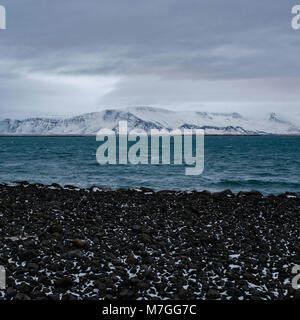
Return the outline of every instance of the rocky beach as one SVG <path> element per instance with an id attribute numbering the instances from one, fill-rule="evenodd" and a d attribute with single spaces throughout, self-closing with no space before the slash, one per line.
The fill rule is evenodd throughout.
<path id="1" fill-rule="evenodd" d="M 98 187 L 83 189 L 70 186 L 31 184 L 24 182 L 12 184 L 0 184 L 0 264 L 6 268 L 6 290 L 0 290 L 0 299 L 25 300 L 66 300 L 83 299 L 88 300 L 111 299 L 133 300 L 140 299 L 164 299 L 281 300 L 299 299 L 299 291 L 294 290 L 291 285 L 292 277 L 291 270 L 293 266 L 300 263 L 300 196 L 295 193 L 265 196 L 256 191 L 234 194 L 229 190 L 217 193 L 191 191 L 181 192 L 168 190 L 156 192 L 148 188 L 111 190 Z"/>

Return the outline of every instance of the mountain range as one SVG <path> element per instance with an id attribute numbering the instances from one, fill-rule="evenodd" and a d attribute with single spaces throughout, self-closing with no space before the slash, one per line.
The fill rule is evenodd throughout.
<path id="1" fill-rule="evenodd" d="M 151 129 L 192 129 L 204 129 L 206 134 L 217 135 L 260 135 L 273 134 L 300 135 L 300 118 L 295 117 L 291 120 L 272 112 L 261 119 L 256 119 L 245 117 L 238 113 L 207 112 L 187 111 L 174 111 L 166 109 L 141 106 L 143 107 L 133 107 L 118 109 L 107 109 L 99 112 L 89 113 L 67 118 L 49 118 L 45 117 L 29 118 L 22 120 L 5 119 L 0 121 L 0 135 L 39 135 L 43 136 L 60 135 L 95 135 L 97 131 L 103 128 L 117 130 L 118 122 L 122 120 L 128 120 L 128 129 L 143 129 L 147 131 Z"/>

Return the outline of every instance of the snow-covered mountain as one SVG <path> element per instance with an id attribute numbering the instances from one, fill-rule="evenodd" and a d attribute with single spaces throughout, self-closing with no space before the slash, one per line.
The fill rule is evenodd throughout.
<path id="1" fill-rule="evenodd" d="M 231 134 L 241 135 L 262 134 L 300 134 L 300 119 L 294 117 L 292 121 L 276 114 L 272 113 L 261 119 L 255 119 L 246 118 L 238 113 L 225 113 L 186 111 L 173 111 L 164 109 L 149 107 L 132 107 L 120 109 L 109 109 L 99 112 L 83 114 L 78 116 L 63 119 L 43 118 L 30 118 L 23 120 L 15 120 L 7 119 L 0 121 L 0 135 L 95 135 L 99 129 L 105 128 L 117 130 L 119 120 L 127 120 L 129 129 L 137 128 L 146 130 L 147 131 L 153 128 L 158 129 L 193 128 L 204 129 L 206 134 L 214 134 L 218 135 Z"/>

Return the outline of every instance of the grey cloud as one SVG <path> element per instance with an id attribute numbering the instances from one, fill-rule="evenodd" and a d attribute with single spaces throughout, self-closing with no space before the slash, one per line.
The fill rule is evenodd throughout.
<path id="1" fill-rule="evenodd" d="M 56 112 L 63 109 L 65 113 L 94 111 L 109 105 L 142 104 L 177 106 L 181 108 L 188 106 L 203 108 L 227 108 L 231 104 L 238 112 L 251 102 L 255 110 L 281 107 L 292 112 L 300 99 L 295 83 L 299 83 L 299 67 L 300 33 L 290 29 L 291 9 L 295 2 L 288 0 L 255 0 L 249 1 L 225 0 L 113 0 L 51 0 L 0 0 L 7 7 L 8 29 L 0 34 L 0 90 L 1 98 L 0 109 L 3 115 L 21 115 Z M 98 89 L 104 81 L 107 90 Z M 83 83 L 81 90 L 78 84 L 82 78 Z M 72 98 L 76 89 L 76 101 Z"/>

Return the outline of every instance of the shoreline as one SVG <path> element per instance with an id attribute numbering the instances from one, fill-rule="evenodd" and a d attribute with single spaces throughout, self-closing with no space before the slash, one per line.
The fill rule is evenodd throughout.
<path id="1" fill-rule="evenodd" d="M 41 189 L 60 190 L 66 190 L 86 192 L 121 192 L 125 191 L 132 192 L 140 192 L 142 193 L 147 192 L 155 194 L 157 193 L 178 195 L 181 194 L 206 194 L 214 197 L 220 194 L 226 194 L 228 193 L 230 197 L 235 197 L 251 195 L 252 194 L 260 196 L 263 198 L 272 197 L 280 197 L 295 198 L 300 197 L 300 193 L 289 190 L 278 193 L 265 193 L 258 190 L 257 189 L 241 190 L 237 192 L 234 192 L 230 189 L 223 189 L 218 191 L 214 191 L 203 189 L 153 189 L 155 188 L 141 186 L 137 187 L 117 187 L 115 188 L 98 185 L 94 185 L 89 187 L 81 187 L 77 185 L 67 184 L 63 185 L 56 183 L 47 184 L 36 182 L 32 182 L 24 181 L 20 181 L 4 182 L 0 182 L 0 186 L 13 187 L 17 187 L 21 186 L 25 188 L 34 186 Z"/>
<path id="2" fill-rule="evenodd" d="M 30 300 L 119 299 L 131 300 L 140 299 L 167 299 L 268 300 L 299 299 L 299 292 L 291 288 L 291 267 L 300 263 L 299 233 L 300 196 L 291 192 L 276 196 L 272 195 L 264 196 L 256 191 L 234 194 L 229 190 L 213 193 L 207 191 L 191 192 L 179 192 L 168 190 L 154 191 L 148 188 L 111 190 L 94 187 L 85 190 L 68 185 L 64 188 L 55 184 L 49 186 L 22 182 L 14 186 L 0 183 L 0 264 L 7 269 L 7 290 L 0 290 L 0 299 Z"/>

